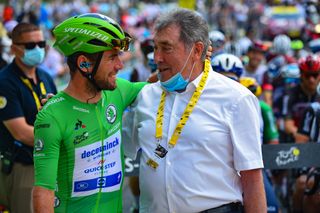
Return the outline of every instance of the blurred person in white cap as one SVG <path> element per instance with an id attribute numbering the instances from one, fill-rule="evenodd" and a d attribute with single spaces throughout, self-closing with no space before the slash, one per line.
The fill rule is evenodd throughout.
<path id="1" fill-rule="evenodd" d="M 14 28 L 18 23 L 16 20 L 9 20 L 11 21 L 7 21 L 4 25 L 5 28 L 7 32 L 8 37 L 11 38 L 11 35 L 12 31 Z"/>
<path id="2" fill-rule="evenodd" d="M 224 49 L 224 45 L 226 41 L 225 35 L 220 31 L 216 30 L 214 30 L 209 33 L 209 38 L 211 43 L 212 49 L 212 59 L 216 56 L 225 52 Z"/>

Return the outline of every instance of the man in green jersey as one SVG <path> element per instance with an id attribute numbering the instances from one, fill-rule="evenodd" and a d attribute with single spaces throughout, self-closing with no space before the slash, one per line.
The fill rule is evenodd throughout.
<path id="1" fill-rule="evenodd" d="M 261 114 L 263 122 L 263 130 L 262 134 L 263 138 L 263 144 L 279 144 L 279 134 L 277 129 L 275 120 L 273 112 L 271 107 L 265 102 L 261 100 L 259 100 L 259 104 L 261 109 Z M 239 82 L 244 86 L 248 88 L 255 96 L 259 97 L 262 93 L 262 89 L 255 78 L 249 77 L 241 77 Z"/>
<path id="2" fill-rule="evenodd" d="M 145 83 L 130 83 L 124 80 L 116 79 L 116 73 L 124 67 L 119 58 L 120 52 L 128 50 L 130 39 L 115 21 L 106 16 L 98 14 L 89 13 L 67 19 L 54 29 L 56 40 L 54 46 L 67 56 L 67 62 L 71 72 L 71 79 L 66 89 L 50 99 L 39 113 L 35 125 L 35 146 L 34 150 L 35 172 L 35 186 L 33 192 L 33 202 L 35 212 L 106 212 L 110 213 L 117 212 L 122 212 L 122 186 L 124 170 L 122 143 L 121 136 L 122 114 L 125 109 L 136 97 L 138 93 Z"/>

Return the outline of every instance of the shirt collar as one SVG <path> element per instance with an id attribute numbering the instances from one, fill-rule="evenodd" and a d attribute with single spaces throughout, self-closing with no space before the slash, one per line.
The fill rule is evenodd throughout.
<path id="1" fill-rule="evenodd" d="M 195 90 L 197 86 L 198 86 L 200 81 L 201 81 L 202 76 L 204 72 L 203 70 L 200 75 L 199 75 L 192 81 L 187 85 L 186 91 L 193 90 Z M 212 72 L 212 68 L 210 65 L 209 75 L 211 71 L 212 73 L 213 71 Z"/>
<path id="2" fill-rule="evenodd" d="M 33 80 L 29 78 L 25 75 L 25 74 L 19 67 L 16 62 L 16 59 L 14 59 L 12 63 L 12 71 L 19 77 L 26 78 L 30 80 Z M 37 67 L 36 69 L 36 76 L 39 81 L 38 71 Z"/>

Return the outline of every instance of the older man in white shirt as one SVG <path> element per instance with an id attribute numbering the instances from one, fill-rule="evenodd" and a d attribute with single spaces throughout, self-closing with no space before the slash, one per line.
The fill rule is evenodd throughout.
<path id="1" fill-rule="evenodd" d="M 140 164 L 140 212 L 152 213 L 177 212 L 185 213 L 200 212 L 206 213 L 223 212 L 266 212 L 266 205 L 261 170 L 263 166 L 260 139 L 259 105 L 255 96 L 248 90 L 236 82 L 217 73 L 213 72 L 209 61 L 204 59 L 209 43 L 207 22 L 194 12 L 184 9 L 179 9 L 159 18 L 155 25 L 155 33 L 154 37 L 155 47 L 154 58 L 159 70 L 159 82 L 145 86 L 142 90 L 133 106 L 132 110 L 124 120 L 124 140 L 126 155 L 135 159 L 137 150 L 142 149 Z"/>

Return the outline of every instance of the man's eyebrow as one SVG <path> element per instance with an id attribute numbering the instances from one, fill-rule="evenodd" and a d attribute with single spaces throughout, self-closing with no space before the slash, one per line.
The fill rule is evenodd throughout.
<path id="1" fill-rule="evenodd" d="M 108 58 L 112 58 L 117 56 L 122 53 L 118 52 L 114 52 L 116 53 L 111 53 L 108 57 Z"/>
<path id="2" fill-rule="evenodd" d="M 172 43 L 168 41 L 161 41 L 157 44 L 167 46 L 173 46 L 173 43 Z"/>

